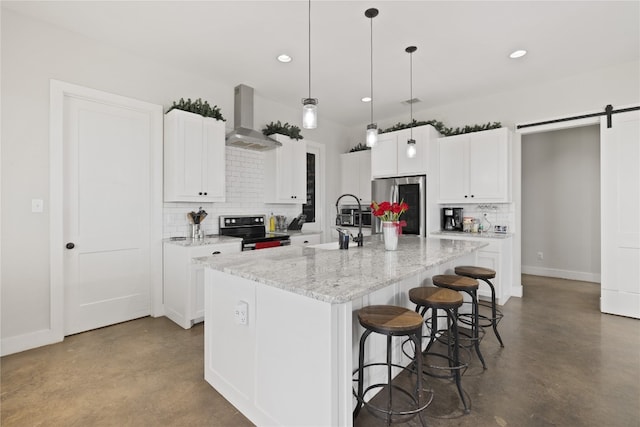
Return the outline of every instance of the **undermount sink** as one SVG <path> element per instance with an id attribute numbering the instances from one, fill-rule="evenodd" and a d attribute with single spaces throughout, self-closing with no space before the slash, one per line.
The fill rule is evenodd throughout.
<path id="1" fill-rule="evenodd" d="M 339 248 L 339 244 L 336 240 L 332 242 L 325 243 L 321 244 L 311 245 L 307 246 L 310 248 L 326 250 L 338 250 Z"/>

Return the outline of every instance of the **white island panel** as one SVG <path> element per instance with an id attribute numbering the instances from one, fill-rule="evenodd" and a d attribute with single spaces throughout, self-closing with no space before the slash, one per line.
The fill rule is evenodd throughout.
<path id="1" fill-rule="evenodd" d="M 352 412 L 340 413 L 339 408 L 351 408 L 351 392 L 340 386 L 351 379 L 350 364 L 343 362 L 351 359 L 351 345 L 345 345 L 345 334 L 338 332 L 350 330 L 350 303 L 333 305 L 275 288 L 260 285 L 252 281 L 207 269 L 206 282 L 216 284 L 205 288 L 205 379 L 246 416 L 258 425 L 300 426 L 307 425 L 348 425 Z M 234 309 L 240 301 L 247 304 L 247 324 L 239 324 Z"/>

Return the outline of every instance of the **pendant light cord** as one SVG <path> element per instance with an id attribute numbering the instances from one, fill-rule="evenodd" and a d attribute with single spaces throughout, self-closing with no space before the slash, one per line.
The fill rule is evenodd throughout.
<path id="1" fill-rule="evenodd" d="M 311 0 L 309 0 L 308 3 L 308 61 L 309 71 L 308 69 L 309 76 L 309 80 L 308 84 L 309 90 L 309 94 L 308 98 L 311 98 Z"/>
<path id="2" fill-rule="evenodd" d="M 411 120 L 410 131 L 410 138 L 413 139 L 413 98 L 412 94 L 413 78 L 413 65 L 412 60 L 413 52 L 410 52 L 410 101 L 409 99 L 410 105 L 410 116 Z"/>
<path id="3" fill-rule="evenodd" d="M 372 27 L 373 25 L 373 16 L 370 19 L 370 91 L 371 103 L 370 108 L 371 122 L 373 125 L 374 98 L 373 89 L 373 31 Z"/>

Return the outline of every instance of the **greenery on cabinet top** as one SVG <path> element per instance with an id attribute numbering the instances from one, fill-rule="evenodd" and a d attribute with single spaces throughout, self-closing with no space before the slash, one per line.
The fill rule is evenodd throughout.
<path id="1" fill-rule="evenodd" d="M 360 143 L 350 149 L 349 152 L 355 152 L 369 150 L 372 148 L 363 143 Z"/>
<path id="2" fill-rule="evenodd" d="M 262 129 L 262 133 L 266 136 L 277 134 L 281 134 L 287 136 L 292 139 L 299 140 L 303 139 L 303 137 L 300 133 L 300 128 L 294 125 L 290 125 L 288 122 L 283 124 L 279 121 L 275 122 L 277 123 L 272 122 L 268 124 Z"/>
<path id="3" fill-rule="evenodd" d="M 426 125 L 432 125 L 442 136 L 450 136 L 468 133 L 500 128 L 502 127 L 500 122 L 490 122 L 483 124 L 467 125 L 463 127 L 450 128 L 445 126 L 442 122 L 434 120 L 422 121 L 417 121 L 414 118 L 411 123 L 399 123 L 389 128 L 381 130 L 380 133 L 382 134 L 399 130 Z"/>
<path id="4" fill-rule="evenodd" d="M 227 121 L 222 115 L 219 107 L 216 105 L 212 106 L 206 101 L 203 102 L 201 98 L 199 98 L 192 102 L 191 98 L 188 98 L 186 102 L 182 97 L 176 104 L 175 100 L 172 105 L 167 112 L 168 114 L 171 110 L 176 109 L 193 113 L 200 115 L 204 117 L 210 117 L 220 121 Z"/>
<path id="5" fill-rule="evenodd" d="M 382 134 L 405 129 L 427 125 L 431 125 L 443 136 L 449 136 L 495 129 L 502 127 L 500 122 L 489 122 L 485 124 L 468 125 L 463 127 L 449 128 L 445 126 L 442 122 L 434 120 L 422 121 L 417 121 L 415 119 L 410 123 L 399 123 L 389 128 L 380 130 L 379 134 Z M 359 143 L 348 151 L 353 152 L 368 150 L 371 148 L 365 145 L 367 144 Z"/>

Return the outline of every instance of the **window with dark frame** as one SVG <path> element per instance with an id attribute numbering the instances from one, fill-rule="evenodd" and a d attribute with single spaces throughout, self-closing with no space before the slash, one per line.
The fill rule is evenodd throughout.
<path id="1" fill-rule="evenodd" d="M 316 184 L 315 163 L 316 155 L 312 153 L 307 153 L 306 160 L 306 186 L 307 190 L 306 191 L 307 199 L 305 204 L 303 204 L 302 210 L 306 217 L 305 222 L 310 223 L 315 223 L 316 207 L 316 196 L 315 192 Z"/>

